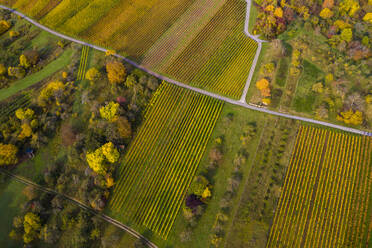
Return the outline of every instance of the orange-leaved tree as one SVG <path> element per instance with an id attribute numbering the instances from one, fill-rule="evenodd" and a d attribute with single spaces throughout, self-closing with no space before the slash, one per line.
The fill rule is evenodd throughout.
<path id="1" fill-rule="evenodd" d="M 120 62 L 116 61 L 111 61 L 106 64 L 106 69 L 109 81 L 112 83 L 120 83 L 124 82 L 126 75 L 126 69 L 124 65 Z"/>

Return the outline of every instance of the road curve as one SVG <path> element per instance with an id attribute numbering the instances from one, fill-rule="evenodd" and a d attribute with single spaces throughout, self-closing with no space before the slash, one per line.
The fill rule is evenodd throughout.
<path id="1" fill-rule="evenodd" d="M 83 209 L 93 214 L 103 220 L 110 223 L 123 230 L 127 232 L 133 236 L 144 241 L 148 247 L 153 248 L 158 248 L 156 245 L 137 232 L 131 228 L 112 218 L 108 216 L 98 212 L 95 210 L 76 199 L 75 199 L 64 194 L 62 194 L 54 190 L 37 184 L 23 177 L 14 174 L 4 169 L 0 168 L 0 173 L 2 173 L 11 178 L 19 182 L 33 187 L 41 191 L 55 195 L 59 195 L 63 197 L 67 200 L 78 206 Z"/>
<path id="2" fill-rule="evenodd" d="M 273 111 L 263 108 L 247 104 L 245 101 L 240 100 L 236 100 L 226 97 L 201 89 L 193 87 L 169 78 L 152 71 L 121 55 L 115 54 L 114 56 L 119 58 L 136 67 L 160 79 L 168 82 L 183 88 L 197 92 L 201 94 L 209 96 L 231 104 L 240 106 L 249 109 L 273 115 L 283 117 L 315 124 L 337 129 L 347 132 L 353 133 L 361 135 L 372 136 L 371 132 L 364 131 L 330 123 L 309 118 L 301 117 L 297 116 Z M 62 38 L 82 45 L 88 46 L 99 51 L 106 52 L 108 49 L 94 45 L 84 41 L 79 40 L 52 30 L 21 13 L 11 8 L 7 7 L 3 5 L 0 5 L 0 8 L 5 9 L 15 14 L 20 16 L 31 23 L 40 28 L 54 35 L 58 36 Z M 251 0 L 247 0 L 247 3 L 251 4 Z M 260 41 L 259 44 L 262 42 L 264 41 Z M 247 17 L 249 18 L 249 14 Z M 257 41 L 257 37 L 255 40 Z"/>

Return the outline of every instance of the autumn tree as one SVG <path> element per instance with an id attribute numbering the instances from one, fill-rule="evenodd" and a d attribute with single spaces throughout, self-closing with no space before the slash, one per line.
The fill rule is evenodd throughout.
<path id="1" fill-rule="evenodd" d="M 19 32 L 11 30 L 9 33 L 9 37 L 12 38 L 18 37 L 20 34 Z"/>
<path id="2" fill-rule="evenodd" d="M 88 152 L 86 156 L 87 161 L 90 168 L 95 172 L 103 175 L 107 173 L 108 165 L 110 163 L 112 164 L 118 161 L 120 155 L 119 153 L 112 142 L 108 142 L 101 147 L 97 149 L 93 152 Z"/>
<path id="3" fill-rule="evenodd" d="M 334 13 L 328 8 L 324 8 L 320 13 L 321 14 L 319 14 L 321 18 L 326 19 L 331 19 L 329 18 L 333 17 Z"/>
<path id="4" fill-rule="evenodd" d="M 353 17 L 360 8 L 360 6 L 358 0 L 343 0 L 339 5 L 339 10 L 342 15 L 346 15 L 346 14 L 350 16 L 351 17 Z"/>
<path id="5" fill-rule="evenodd" d="M 256 83 L 256 87 L 260 90 L 261 94 L 264 98 L 270 97 L 271 95 L 270 87 L 269 82 L 267 79 L 264 78 L 260 80 Z"/>
<path id="6" fill-rule="evenodd" d="M 23 53 L 20 57 L 20 65 L 26 69 L 37 64 L 39 59 L 39 53 L 35 50 L 29 50 Z"/>
<path id="7" fill-rule="evenodd" d="M 38 193 L 33 186 L 29 185 L 25 187 L 23 191 L 22 190 L 23 195 L 25 195 L 29 201 L 35 199 L 38 195 Z"/>
<path id="8" fill-rule="evenodd" d="M 60 92 L 64 90 L 65 86 L 62 82 L 58 81 L 52 81 L 54 82 L 50 82 L 47 86 L 43 88 L 39 95 L 38 100 L 39 105 L 43 107 L 47 106 L 48 103 L 50 103 L 51 98 L 57 94 L 57 92 Z"/>
<path id="9" fill-rule="evenodd" d="M 41 229 L 41 221 L 39 216 L 31 212 L 29 212 L 26 215 L 25 214 L 23 226 L 24 224 L 24 233 L 23 237 L 24 243 L 28 244 L 29 243 L 36 239 L 39 235 L 39 233 Z"/>
<path id="10" fill-rule="evenodd" d="M 106 56 L 112 56 L 116 54 L 116 51 L 114 50 L 106 50 L 105 55 Z"/>
<path id="11" fill-rule="evenodd" d="M 371 24 L 372 24 L 372 12 L 368 13 L 367 12 L 363 18 L 363 21 L 368 22 Z"/>
<path id="12" fill-rule="evenodd" d="M 342 29 L 341 36 L 340 34 L 341 39 L 347 42 L 348 42 L 352 41 L 353 37 L 353 33 L 351 28 L 347 28 L 343 30 Z"/>
<path id="13" fill-rule="evenodd" d="M 9 67 L 8 70 L 8 75 L 12 77 L 15 77 L 19 79 L 23 78 L 25 76 L 26 72 L 23 67 Z"/>
<path id="14" fill-rule="evenodd" d="M 118 131 L 121 137 L 125 139 L 128 138 L 130 138 L 132 134 L 131 124 L 129 122 L 127 118 L 123 117 L 119 117 L 117 123 L 118 127 Z"/>
<path id="15" fill-rule="evenodd" d="M 87 72 L 85 77 L 90 81 L 94 81 L 98 80 L 101 76 L 100 72 L 95 68 L 93 67 L 94 68 L 90 68 Z"/>
<path id="16" fill-rule="evenodd" d="M 203 193 L 205 193 L 205 190 L 208 188 L 209 182 L 205 177 L 200 175 L 196 177 L 190 188 L 190 191 L 194 194 L 200 197 L 202 197 Z"/>
<path id="17" fill-rule="evenodd" d="M 5 20 L 1 20 L 0 23 L 0 35 L 4 33 L 11 28 L 11 24 L 7 21 Z"/>
<path id="18" fill-rule="evenodd" d="M 353 111 L 351 108 L 350 110 L 342 112 L 337 116 L 337 120 L 342 121 L 347 124 L 357 125 L 361 125 L 363 122 L 363 115 L 361 111 Z"/>
<path id="19" fill-rule="evenodd" d="M 12 165 L 17 163 L 18 161 L 17 156 L 18 148 L 15 146 L 11 144 L 6 144 L 0 143 L 0 165 Z"/>
<path id="20" fill-rule="evenodd" d="M 124 82 L 126 75 L 126 69 L 122 63 L 117 61 L 111 61 L 106 64 L 106 69 L 109 81 L 114 84 L 115 83 L 120 83 Z"/>
<path id="21" fill-rule="evenodd" d="M 17 109 L 15 113 L 16 117 L 20 120 L 28 119 L 28 120 L 32 119 L 34 115 L 34 111 L 33 110 L 29 108 L 23 109 L 24 108 L 21 108 Z"/>
<path id="22" fill-rule="evenodd" d="M 20 65 L 25 68 L 27 69 L 28 68 L 32 65 L 31 64 L 27 58 L 24 54 L 22 54 L 19 59 L 20 61 Z"/>
<path id="23" fill-rule="evenodd" d="M 108 120 L 106 121 L 112 122 L 116 121 L 118 119 L 118 115 L 119 105 L 118 103 L 110 102 L 105 106 L 101 107 L 99 111 L 102 118 Z"/>
<path id="24" fill-rule="evenodd" d="M 0 64 L 0 76 L 5 75 L 7 71 L 6 67 L 2 64 Z"/>
<path id="25" fill-rule="evenodd" d="M 21 126 L 21 132 L 18 137 L 20 139 L 24 139 L 30 137 L 32 134 L 32 129 L 28 123 L 23 123 Z"/>

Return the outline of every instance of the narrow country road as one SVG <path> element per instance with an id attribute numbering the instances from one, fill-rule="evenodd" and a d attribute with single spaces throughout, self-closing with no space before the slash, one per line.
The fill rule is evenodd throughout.
<path id="1" fill-rule="evenodd" d="M 116 54 L 113 55 L 140 69 L 160 79 L 168 82 L 183 88 L 197 92 L 201 94 L 209 96 L 231 104 L 236 105 L 249 109 L 261 112 L 268 114 L 301 121 L 324 126 L 341 130 L 347 132 L 363 135 L 370 136 L 372 137 L 372 133 L 365 131 L 347 127 L 330 123 L 309 118 L 302 117 L 269 110 L 264 108 L 259 107 L 250 105 L 245 102 L 245 99 L 241 100 L 236 100 L 213 93 L 202 89 L 196 88 L 169 78 L 152 71 L 121 55 Z M 73 42 L 84 45 L 103 52 L 109 50 L 71 37 L 52 30 L 21 13 L 11 8 L 7 7 L 3 5 L 0 5 L 0 8 L 5 9 L 23 18 L 38 27 L 52 34 Z M 249 34 L 249 37 L 257 41 L 259 45 L 264 41 L 260 40 L 256 37 Z M 249 82 L 247 82 L 247 86 L 245 88 L 245 92 L 247 92 L 249 87 Z M 247 18 L 249 21 L 249 15 L 250 11 L 247 11 Z M 247 3 L 251 4 L 251 0 L 247 0 Z M 255 59 L 257 63 L 257 58 L 257 53 Z M 251 74 L 253 74 L 252 69 L 251 70 Z M 250 79 L 252 76 L 250 74 Z M 247 30 L 244 31 L 247 33 Z"/>
<path id="2" fill-rule="evenodd" d="M 83 209 L 95 215 L 101 219 L 112 224 L 121 229 L 127 232 L 133 236 L 144 241 L 147 245 L 148 247 L 153 248 L 158 248 L 156 245 L 137 232 L 131 228 L 112 218 L 108 216 L 98 212 L 90 207 L 86 205 L 78 200 L 61 193 L 49 188 L 41 186 L 23 177 L 19 176 L 16 175 L 4 169 L 0 168 L 0 173 L 2 173 L 11 178 L 19 182 L 33 187 L 43 192 L 55 195 L 59 195 L 63 197 L 67 200 L 78 206 Z"/>

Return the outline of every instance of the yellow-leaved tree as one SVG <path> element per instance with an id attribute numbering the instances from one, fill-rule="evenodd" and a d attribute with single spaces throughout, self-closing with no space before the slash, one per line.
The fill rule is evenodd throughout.
<path id="1" fill-rule="evenodd" d="M 34 115 L 34 111 L 33 110 L 29 108 L 23 109 L 24 108 L 21 108 L 17 109 L 15 113 L 16 117 L 20 120 L 28 119 L 28 120 L 32 119 Z"/>
<path id="2" fill-rule="evenodd" d="M 18 137 L 19 139 L 23 139 L 31 136 L 32 134 L 32 129 L 28 123 L 23 123 L 21 126 L 22 129 L 21 132 Z"/>
<path id="3" fill-rule="evenodd" d="M 363 122 L 363 114 L 362 112 L 357 110 L 357 111 L 354 112 L 351 108 L 350 110 L 343 112 L 342 112 L 337 116 L 337 120 L 342 121 L 347 124 L 357 125 L 361 125 Z"/>
<path id="4" fill-rule="evenodd" d="M 95 172 L 103 175 L 107 173 L 108 165 L 110 163 L 112 164 L 118 161 L 120 155 L 118 151 L 112 142 L 108 142 L 101 147 L 97 149 L 93 152 L 88 152 L 86 156 L 87 161 L 90 168 Z"/>
<path id="5" fill-rule="evenodd" d="M 0 23 L 0 35 L 4 33 L 8 30 L 10 29 L 11 25 L 8 21 L 4 20 L 1 20 Z"/>
<path id="6" fill-rule="evenodd" d="M 87 72 L 85 77 L 90 81 L 95 81 L 99 79 L 101 75 L 99 71 L 97 70 L 99 69 L 97 69 L 93 67 L 94 68 L 90 68 Z"/>
<path id="7" fill-rule="evenodd" d="M 22 54 L 19 59 L 20 61 L 20 65 L 25 68 L 27 69 L 27 68 L 31 67 L 31 63 L 30 62 L 24 54 Z"/>
<path id="8" fill-rule="evenodd" d="M 63 91 L 65 87 L 65 86 L 62 82 L 58 81 L 53 81 L 55 82 L 51 82 L 45 87 L 43 89 L 40 93 L 39 97 L 38 98 L 38 102 L 40 106 L 45 107 L 50 102 L 50 98 L 51 98 L 59 91 Z"/>
<path id="9" fill-rule="evenodd" d="M 36 239 L 39 235 L 41 228 L 41 221 L 39 216 L 31 212 L 29 212 L 25 215 L 24 220 L 24 225 L 23 223 L 24 229 L 24 233 L 23 237 L 24 243 L 28 244 L 29 243 Z"/>
<path id="10" fill-rule="evenodd" d="M 5 165 L 9 165 L 16 164 L 18 161 L 17 156 L 18 148 L 15 146 L 11 144 L 6 144 L 0 143 L 0 164 L 1 166 Z"/>
<path id="11" fill-rule="evenodd" d="M 100 108 L 100 113 L 101 117 L 105 119 L 110 122 L 113 122 L 117 120 L 118 118 L 118 114 L 119 104 L 117 103 L 111 102 L 107 104 L 107 105 Z"/>
<path id="12" fill-rule="evenodd" d="M 6 67 L 2 64 L 0 64 L 0 76 L 3 75 L 5 75 L 7 71 Z"/>
<path id="13" fill-rule="evenodd" d="M 319 13 L 321 14 L 319 14 L 321 18 L 326 19 L 331 19 L 329 18 L 333 17 L 334 13 L 329 8 L 325 8 Z"/>

